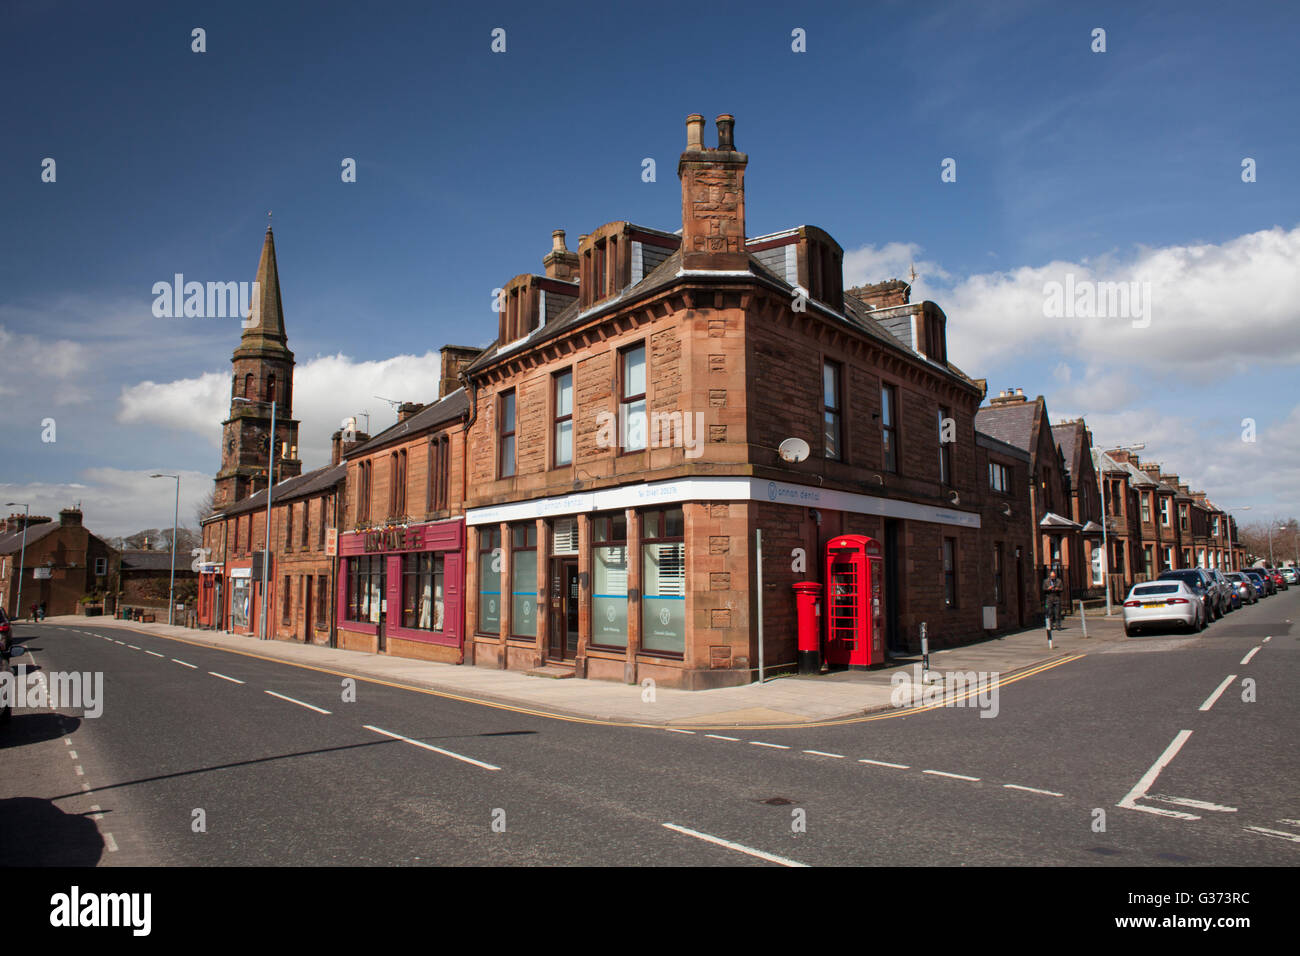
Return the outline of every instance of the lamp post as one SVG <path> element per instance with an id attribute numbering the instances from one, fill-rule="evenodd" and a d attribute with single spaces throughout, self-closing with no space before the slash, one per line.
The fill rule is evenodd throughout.
<path id="1" fill-rule="evenodd" d="M 1102 451 L 1101 456 L 1101 479 L 1098 484 L 1101 490 L 1103 540 L 1102 541 L 1102 573 L 1106 602 L 1106 615 L 1108 619 L 1112 614 L 1111 592 L 1109 577 L 1109 558 L 1106 505 L 1107 484 L 1105 463 L 1119 464 Z M 1145 443 L 1137 443 L 1130 445 L 1117 447 L 1111 450 L 1131 452 L 1145 449 Z"/>
<path id="2" fill-rule="evenodd" d="M 174 595 L 176 541 L 178 528 L 178 512 L 180 475 L 160 474 L 152 474 L 150 478 L 174 478 L 176 483 L 173 534 L 171 542 L 171 572 L 169 586 L 169 603 L 168 624 L 172 626 L 175 606 Z"/>
<path id="3" fill-rule="evenodd" d="M 259 626 L 259 639 L 266 640 L 269 633 L 267 623 L 269 580 L 269 555 L 271 543 L 271 523 L 276 443 L 275 421 L 276 415 L 276 401 L 274 397 L 269 404 L 271 409 L 268 460 L 268 475 L 266 523 L 263 556 L 261 607 Z M 233 402 L 252 404 L 267 404 L 266 402 L 239 397 L 234 397 Z"/>
<path id="4" fill-rule="evenodd" d="M 30 512 L 30 503 L 7 502 L 5 507 L 15 507 L 21 504 L 25 509 L 25 513 L 20 554 L 20 567 L 18 573 L 17 602 L 15 606 L 15 617 L 21 615 L 22 611 L 21 597 L 22 593 L 22 577 L 24 572 L 25 554 L 25 544 L 27 525 Z"/>

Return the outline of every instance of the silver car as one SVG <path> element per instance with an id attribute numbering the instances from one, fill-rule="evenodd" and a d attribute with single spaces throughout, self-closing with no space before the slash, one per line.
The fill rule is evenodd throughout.
<path id="1" fill-rule="evenodd" d="M 1234 588 L 1240 597 L 1243 605 L 1257 603 L 1259 599 L 1255 586 L 1243 572 L 1230 572 L 1225 574 L 1230 586 Z"/>
<path id="2" fill-rule="evenodd" d="M 1123 611 L 1126 636 L 1132 637 L 1140 629 L 1157 626 L 1180 625 L 1192 632 L 1199 632 L 1205 628 L 1205 611 L 1201 596 L 1183 581 L 1175 579 L 1165 579 L 1134 585 L 1124 603 Z"/>

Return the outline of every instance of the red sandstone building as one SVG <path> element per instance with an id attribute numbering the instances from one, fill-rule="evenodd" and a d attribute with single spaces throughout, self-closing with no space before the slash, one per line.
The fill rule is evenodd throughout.
<path id="1" fill-rule="evenodd" d="M 826 544 L 838 534 L 863 533 L 878 542 L 886 567 L 880 635 L 891 650 L 917 648 L 922 623 L 936 646 L 983 635 L 985 607 L 998 605 L 981 574 L 995 548 L 980 519 L 989 479 L 977 450 L 974 418 L 985 388 L 947 361 L 944 312 L 932 302 L 911 303 L 905 282 L 843 290 L 841 248 L 825 231 L 806 225 L 752 238 L 745 232 L 746 157 L 733 146 L 731 117 L 719 116 L 717 148 L 702 145 L 703 118 L 692 115 L 681 160 L 682 228 L 680 234 L 617 221 L 585 234 L 571 253 L 559 233 L 542 274 L 510 281 L 498 339 L 466 371 L 472 406 L 468 429 L 466 657 L 483 666 L 530 670 L 546 667 L 594 678 L 698 688 L 752 681 L 759 657 L 758 535 L 761 531 L 763 656 L 769 666 L 795 661 L 795 582 L 820 579 Z M 783 461 L 777 447 L 787 438 L 803 439 L 812 450 L 804 462 Z M 1027 524 L 1009 531 L 1006 546 L 1029 554 Z"/>
<path id="2" fill-rule="evenodd" d="M 106 596 L 116 588 L 119 573 L 120 553 L 82 526 L 82 513 L 77 507 L 60 510 L 58 522 L 47 517 L 12 514 L 0 524 L 0 605 L 9 617 L 28 617 L 32 605 L 44 605 L 48 616 L 80 613 L 80 599 L 86 595 Z M 18 600 L 21 580 L 21 608 Z"/>

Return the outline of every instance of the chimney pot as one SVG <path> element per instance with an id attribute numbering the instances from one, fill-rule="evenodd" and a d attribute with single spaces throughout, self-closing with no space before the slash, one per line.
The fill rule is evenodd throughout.
<path id="1" fill-rule="evenodd" d="M 565 231 L 561 229 L 557 229 L 552 232 L 553 244 L 553 252 L 559 252 L 566 251 L 565 240 Z"/>
<path id="2" fill-rule="evenodd" d="M 687 151 L 703 149 L 702 138 L 704 119 L 703 114 L 693 113 L 686 118 L 687 134 Z"/>
<path id="3" fill-rule="evenodd" d="M 729 150 L 734 149 L 734 116 L 730 114 L 719 114 L 716 119 L 718 134 L 718 150 Z"/>

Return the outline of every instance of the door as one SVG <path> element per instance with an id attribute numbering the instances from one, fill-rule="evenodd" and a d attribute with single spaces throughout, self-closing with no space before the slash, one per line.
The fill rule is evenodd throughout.
<path id="1" fill-rule="evenodd" d="M 310 643 L 312 631 L 313 593 L 313 575 L 304 575 L 303 580 L 303 587 L 301 588 L 303 608 L 303 620 L 304 624 L 303 637 L 304 643 Z"/>
<path id="2" fill-rule="evenodd" d="M 579 582 L 576 558 L 554 558 L 552 564 L 550 599 L 550 631 L 548 643 L 548 658 L 562 662 L 575 660 L 578 641 L 578 604 Z"/>
<path id="3" fill-rule="evenodd" d="M 1027 596 L 1025 592 L 1024 573 L 1024 559 L 1021 555 L 1019 547 L 1016 551 L 1017 608 L 1017 622 L 1019 627 L 1023 628 L 1025 624 L 1025 615 Z"/>
<path id="4" fill-rule="evenodd" d="M 378 587 L 379 601 L 379 609 L 376 634 L 377 638 L 377 652 L 383 654 L 386 650 L 386 640 L 385 629 L 388 598 L 387 579 L 387 570 L 388 560 L 386 556 L 378 559 L 377 563 L 379 568 L 379 583 Z"/>

